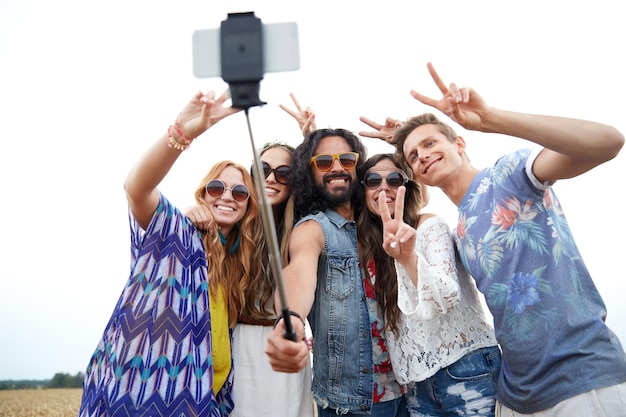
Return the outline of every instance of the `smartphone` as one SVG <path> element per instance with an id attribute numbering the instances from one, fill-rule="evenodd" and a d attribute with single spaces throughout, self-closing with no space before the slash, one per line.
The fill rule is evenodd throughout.
<path id="1" fill-rule="evenodd" d="M 300 66 L 298 26 L 295 22 L 263 24 L 262 28 L 263 48 L 263 58 L 264 72 L 281 72 L 298 70 Z M 220 28 L 198 30 L 193 33 L 193 74 L 198 78 L 221 77 L 221 69 Z"/>

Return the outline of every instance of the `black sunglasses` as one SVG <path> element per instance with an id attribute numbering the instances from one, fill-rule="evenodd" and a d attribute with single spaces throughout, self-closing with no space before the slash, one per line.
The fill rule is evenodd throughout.
<path id="1" fill-rule="evenodd" d="M 222 196 L 226 191 L 226 190 L 230 190 L 233 199 L 238 202 L 244 202 L 248 200 L 250 193 L 248 187 L 242 184 L 235 185 L 231 188 L 227 188 L 224 182 L 218 179 L 214 179 L 207 183 L 205 187 L 208 194 L 213 197 L 218 198 Z"/>
<path id="2" fill-rule="evenodd" d="M 263 161 L 262 162 L 263 171 L 264 175 L 264 178 L 267 179 L 271 173 L 274 173 L 274 177 L 277 182 L 284 185 L 288 185 L 288 173 L 291 166 L 285 165 L 281 165 L 275 168 L 271 168 L 269 164 Z"/>
<path id="3" fill-rule="evenodd" d="M 397 188 L 404 185 L 408 182 L 408 178 L 402 173 L 398 171 L 389 173 L 385 180 L 389 188 Z M 363 185 L 369 189 L 376 189 L 380 187 L 384 178 L 379 174 L 375 172 L 371 172 L 367 174 L 362 182 Z"/>
<path id="4" fill-rule="evenodd" d="M 335 159 L 339 160 L 341 166 L 345 169 L 350 169 L 355 167 L 358 161 L 359 154 L 355 152 L 345 152 L 347 153 L 333 154 L 321 154 L 313 156 L 310 160 L 310 164 L 314 165 L 318 170 L 323 172 L 328 171 L 332 168 Z"/>

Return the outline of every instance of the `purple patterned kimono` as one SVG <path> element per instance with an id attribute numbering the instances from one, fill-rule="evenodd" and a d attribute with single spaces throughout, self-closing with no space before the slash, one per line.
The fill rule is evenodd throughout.
<path id="1" fill-rule="evenodd" d="M 82 400 L 79 413 L 79 417 L 122 416 L 209 416 L 213 417 L 228 416 L 233 407 L 231 394 L 232 382 L 232 358 L 230 375 L 216 396 L 213 390 L 213 370 L 209 300 L 206 257 L 202 242 L 194 226 L 162 195 L 159 205 L 145 233 L 139 226 L 133 216 L 129 213 L 131 229 L 131 274 L 88 366 L 84 379 Z"/>

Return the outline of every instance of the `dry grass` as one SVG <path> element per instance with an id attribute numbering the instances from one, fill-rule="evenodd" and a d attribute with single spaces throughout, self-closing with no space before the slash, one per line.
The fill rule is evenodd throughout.
<path id="1" fill-rule="evenodd" d="M 4 390 L 0 391 L 0 417 L 77 417 L 83 389 L 77 388 L 75 389 L 40 389 L 18 390 Z"/>
<path id="2" fill-rule="evenodd" d="M 74 389 L 35 389 L 13 390 L 0 390 L 0 417 L 77 417 L 81 399 L 82 389 L 78 388 Z M 314 407 L 314 416 L 317 416 L 317 407 Z"/>

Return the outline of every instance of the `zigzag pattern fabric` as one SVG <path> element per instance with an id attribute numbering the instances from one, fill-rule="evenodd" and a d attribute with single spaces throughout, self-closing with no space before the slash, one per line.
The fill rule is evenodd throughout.
<path id="1" fill-rule="evenodd" d="M 143 232 L 130 212 L 131 238 L 131 274 L 85 373 L 82 401 L 79 412 L 80 417 L 210 416 L 214 417 L 227 416 L 233 408 L 231 393 L 233 372 L 232 367 L 226 382 L 216 396 L 213 390 L 213 372 L 207 262 L 202 242 L 197 231 L 184 215 L 165 198 L 161 196 L 159 205 L 147 230 Z"/>

